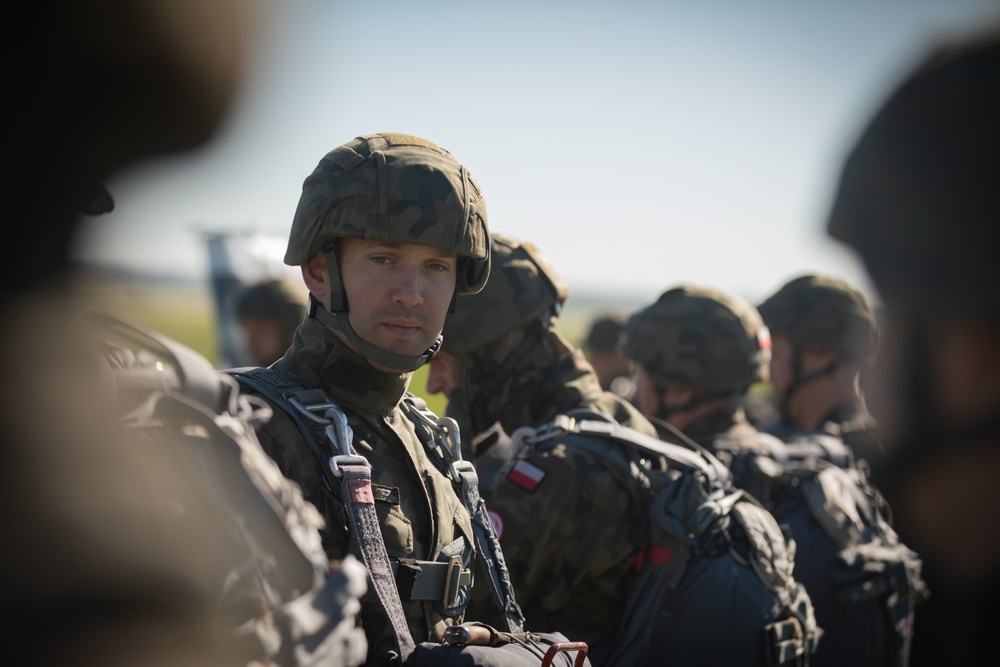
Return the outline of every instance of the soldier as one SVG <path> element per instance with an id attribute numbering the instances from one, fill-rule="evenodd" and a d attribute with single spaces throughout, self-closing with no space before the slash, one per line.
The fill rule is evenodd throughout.
<path id="1" fill-rule="evenodd" d="M 258 431 L 263 445 L 285 474 L 297 482 L 327 520 L 322 544 L 333 560 L 358 552 L 370 571 L 373 594 L 363 605 L 361 616 L 369 644 L 369 665 L 433 664 L 433 643 L 466 641 L 465 634 L 449 632 L 462 622 L 472 583 L 474 560 L 487 565 L 477 587 L 491 591 L 502 608 L 503 631 L 523 636 L 522 619 L 506 580 L 502 554 L 483 552 L 496 545 L 470 467 L 458 466 L 459 440 L 453 422 L 436 417 L 407 390 L 413 371 L 429 361 L 439 348 L 445 316 L 457 296 L 482 290 L 490 271 L 490 243 L 484 199 L 476 181 L 451 153 L 420 137 L 394 133 L 360 136 L 326 154 L 306 181 L 291 229 L 284 262 L 299 266 L 310 295 L 308 312 L 286 354 L 269 368 L 233 372 L 249 391 L 258 393 L 274 406 L 275 417 Z M 489 654 L 468 652 L 475 664 L 491 664 Z M 321 421 L 317 439 L 308 429 Z"/>
<path id="2" fill-rule="evenodd" d="M 901 544 L 884 516 L 881 500 L 858 470 L 837 471 L 824 462 L 803 459 L 776 437 L 758 431 L 746 420 L 741 400 L 751 385 L 766 380 L 771 348 L 770 335 L 756 309 L 738 296 L 720 290 L 684 284 L 665 291 L 658 300 L 633 314 L 623 334 L 623 350 L 634 365 L 637 404 L 658 428 L 663 439 L 705 447 L 732 468 L 735 484 L 755 495 L 792 533 L 796 543 L 795 575 L 806 587 L 815 606 L 816 619 L 825 634 L 809 664 L 834 667 L 838 665 L 905 666 L 910 638 L 908 616 L 921 596 L 920 564 L 915 555 Z M 839 517 L 854 516 L 856 524 L 851 531 L 830 530 Z M 821 480 L 835 481 L 850 492 L 826 496 Z M 885 575 L 856 576 L 851 571 L 864 571 L 868 567 Z M 859 557 L 878 548 L 879 558 Z M 904 577 L 895 581 L 897 564 Z M 845 567 L 848 557 L 854 558 L 853 568 Z"/>
<path id="3" fill-rule="evenodd" d="M 251 285 L 241 292 L 236 302 L 236 317 L 244 332 L 246 352 L 252 365 L 259 366 L 268 366 L 282 356 L 291 345 L 295 330 L 306 314 L 306 292 L 301 289 L 296 289 L 286 281 L 279 279 L 268 279 Z"/>
<path id="4" fill-rule="evenodd" d="M 602 389 L 590 364 L 557 330 L 558 317 L 569 290 L 533 244 L 494 234 L 491 278 L 480 294 L 459 297 L 445 325 L 443 348 L 431 363 L 428 386 L 451 387 L 447 412 L 468 433 L 480 433 L 498 422 L 514 441 L 514 456 L 497 486 L 488 492 L 487 500 L 526 618 L 587 641 L 596 665 L 698 664 L 767 665 L 772 631 L 792 614 L 786 606 L 797 598 L 809 612 L 797 617 L 795 659 L 806 660 L 815 634 L 807 598 L 780 563 L 765 566 L 778 577 L 766 584 L 727 552 L 708 549 L 684 562 L 685 540 L 654 544 L 648 524 L 658 472 L 668 472 L 667 495 L 695 479 L 708 479 L 718 462 L 706 456 L 697 473 L 683 472 L 683 463 L 660 450 L 653 425 L 626 399 Z M 767 514 L 760 521 L 777 532 L 774 554 L 784 549 L 784 537 Z M 678 569 L 658 580 L 642 578 L 671 562 Z M 691 542 L 713 533 L 688 526 Z M 604 438 L 612 431 L 642 442 Z M 586 426 L 605 435 L 578 432 Z M 707 485 L 711 492 L 724 493 L 721 486 Z M 685 501 L 674 497 L 673 506 L 683 506 Z M 734 527 L 734 544 L 741 542 Z"/>
<path id="5" fill-rule="evenodd" d="M 873 469 L 873 477 L 891 502 L 900 533 L 934 565 L 941 578 L 930 581 L 933 605 L 936 597 L 947 601 L 943 616 L 949 620 L 935 664 L 985 664 L 996 656 L 997 599 L 1000 570 L 1000 537 L 994 527 L 1000 504 L 1000 364 L 1000 276 L 996 259 L 998 203 L 996 184 L 1000 174 L 1000 26 L 992 24 L 973 34 L 932 47 L 892 90 L 849 151 L 840 176 L 828 221 L 828 233 L 859 253 L 885 304 L 883 343 L 872 382 L 879 392 L 880 437 L 887 443 L 887 460 Z M 921 619 L 917 614 L 916 625 L 919 640 Z"/>
<path id="6" fill-rule="evenodd" d="M 870 364 L 877 346 L 877 331 L 874 310 L 862 291 L 842 280 L 822 275 L 803 275 L 788 282 L 757 307 L 773 338 L 769 376 L 783 421 L 761 427 L 784 439 L 803 433 L 827 433 L 841 438 L 850 446 L 857 460 L 882 456 L 881 446 L 874 434 L 875 420 L 869 412 L 861 388 L 861 374 Z"/>
<path id="7" fill-rule="evenodd" d="M 163 0 L 42 0 L 9 8 L 1 29 L 6 95 L 3 110 L 3 226 L 44 259 L 27 271 L 11 256 L 2 264 L 0 365 L 4 369 L 0 391 L 0 523 L 4 528 L 4 555 L 0 578 L 5 616 L 2 641 L 7 659 L 16 665 L 139 665 L 237 667 L 250 664 L 307 665 L 313 658 L 330 667 L 359 664 L 365 648 L 353 624 L 365 574 L 356 563 L 324 581 L 312 577 L 331 565 L 324 559 L 292 572 L 277 554 L 307 557 L 299 545 L 319 537 L 309 508 L 267 460 L 242 418 L 256 411 L 195 352 L 182 355 L 206 372 L 197 378 L 175 376 L 158 364 L 129 373 L 119 352 L 105 356 L 106 330 L 86 315 L 90 307 L 75 297 L 72 249 L 87 215 L 109 211 L 114 203 L 102 184 L 141 160 L 202 146 L 216 131 L 237 92 L 245 64 L 253 15 L 244 2 L 180 3 Z M 262 597 L 219 599 L 246 590 L 242 583 L 275 584 L 288 574 L 297 590 L 279 589 L 302 604 L 296 609 L 261 608 Z M 179 423 L 169 411 L 134 414 L 136 393 L 182 408 L 196 423 Z M 237 496 L 254 504 L 252 508 L 217 502 Z M 293 537 L 283 524 L 287 518 L 300 519 Z M 224 401 L 225 407 L 201 402 L 208 393 Z"/>
<path id="8" fill-rule="evenodd" d="M 597 318 L 592 322 L 582 347 L 588 361 L 594 369 L 603 389 L 613 392 L 627 399 L 631 396 L 632 389 L 630 368 L 627 360 L 621 352 L 619 344 L 619 337 L 627 319 L 622 315 L 613 314 Z"/>

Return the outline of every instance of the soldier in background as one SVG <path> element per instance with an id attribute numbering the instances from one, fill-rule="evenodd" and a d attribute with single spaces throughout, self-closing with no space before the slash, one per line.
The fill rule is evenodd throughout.
<path id="1" fill-rule="evenodd" d="M 235 315 L 244 333 L 245 345 L 249 363 L 256 366 L 268 366 L 281 357 L 291 345 L 295 331 L 306 315 L 307 291 L 296 287 L 281 279 L 267 279 L 249 286 L 238 295 L 235 310 Z"/>
<path id="2" fill-rule="evenodd" d="M 880 437 L 886 444 L 887 459 L 873 466 L 873 477 L 892 505 L 899 532 L 934 566 L 930 604 L 938 597 L 945 625 L 936 629 L 936 642 L 915 653 L 915 660 L 930 657 L 924 664 L 982 665 L 995 659 L 1000 585 L 1000 533 L 995 529 L 1000 500 L 1000 265 L 997 261 L 1000 162 L 1000 26 L 993 23 L 977 33 L 934 46 L 894 88 L 852 146 L 843 165 L 828 222 L 829 234 L 857 251 L 884 301 L 883 341 L 871 383 L 878 397 Z M 920 613 L 916 618 L 917 641 L 922 636 Z"/>
<path id="3" fill-rule="evenodd" d="M 552 421 L 558 418 L 599 419 L 609 427 L 626 426 L 657 442 L 655 428 L 629 401 L 603 388 L 583 353 L 557 332 L 558 317 L 570 291 L 533 244 L 494 234 L 491 276 L 481 293 L 460 297 L 445 324 L 442 350 L 432 359 L 428 387 L 450 388 L 447 415 L 459 421 L 462 433 L 478 434 L 498 423 L 515 441 L 512 460 L 486 497 L 525 617 L 536 624 L 561 628 L 567 635 L 587 641 L 596 665 L 617 659 L 619 652 L 628 650 L 617 633 L 620 624 L 642 623 L 641 635 L 649 639 L 651 622 L 661 629 L 652 641 L 663 651 L 648 664 L 692 664 L 765 665 L 773 636 L 764 627 L 781 623 L 800 589 L 780 566 L 768 565 L 784 587 L 774 590 L 727 550 L 702 553 L 696 560 L 704 570 L 689 566 L 675 591 L 662 592 L 648 618 L 635 619 L 626 613 L 631 599 L 644 599 L 632 586 L 645 558 L 662 566 L 649 541 L 649 476 L 663 469 L 683 480 L 689 479 L 658 454 L 640 462 L 635 451 L 588 434 L 562 434 Z M 803 659 L 810 651 L 815 632 L 810 604 L 794 641 Z M 611 450 L 611 458 L 632 460 L 632 471 L 644 470 L 635 481 L 597 452 Z M 473 608 L 481 609 L 486 601 L 473 597 Z"/>
<path id="4" fill-rule="evenodd" d="M 877 331 L 874 310 L 863 292 L 845 281 L 828 276 L 804 275 L 791 280 L 759 305 L 758 309 L 772 336 L 770 379 L 782 421 L 760 427 L 786 440 L 801 433 L 827 433 L 840 438 L 851 447 L 856 459 L 871 459 L 882 456 L 881 446 L 874 434 L 875 421 L 869 411 L 861 391 L 861 374 L 871 363 L 877 344 Z"/>
<path id="5" fill-rule="evenodd" d="M 610 391 L 629 400 L 632 392 L 631 373 L 628 361 L 622 353 L 619 344 L 619 338 L 628 318 L 620 315 L 608 315 L 594 319 L 582 344 L 583 352 L 596 373 L 603 389 Z"/>
<path id="6" fill-rule="evenodd" d="M 808 664 L 826 667 L 845 665 L 899 667 L 907 664 L 910 642 L 909 616 L 923 594 L 919 559 L 897 539 L 878 496 L 858 469 L 834 469 L 829 463 L 801 456 L 795 448 L 751 425 L 744 414 L 742 399 L 750 386 L 767 378 L 771 347 L 770 335 L 756 308 L 737 296 L 720 290 L 685 284 L 665 291 L 656 301 L 633 314 L 622 336 L 623 351 L 635 366 L 635 402 L 658 429 L 664 440 L 706 448 L 731 468 L 736 485 L 748 491 L 791 530 L 796 544 L 794 574 L 809 592 L 823 637 Z M 845 517 L 853 517 L 850 530 L 832 529 Z M 826 494 L 834 483 L 845 492 Z"/>

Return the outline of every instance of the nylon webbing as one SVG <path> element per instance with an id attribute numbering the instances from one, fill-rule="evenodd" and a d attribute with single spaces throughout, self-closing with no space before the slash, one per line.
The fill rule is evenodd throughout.
<path id="1" fill-rule="evenodd" d="M 393 629 L 401 660 L 404 664 L 416 648 L 407 624 L 391 567 L 378 523 L 371 483 L 371 468 L 369 463 L 345 461 L 338 457 L 332 457 L 330 462 L 333 474 L 341 480 L 342 496 L 355 540 L 364 563 L 368 569 L 374 590 Z"/>

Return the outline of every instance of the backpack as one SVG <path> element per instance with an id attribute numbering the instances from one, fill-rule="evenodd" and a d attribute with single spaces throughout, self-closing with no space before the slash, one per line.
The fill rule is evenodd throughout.
<path id="1" fill-rule="evenodd" d="M 270 408 L 259 399 L 241 394 L 236 381 L 220 375 L 204 357 L 169 337 L 109 315 L 94 315 L 101 351 L 116 384 L 118 421 L 131 448 L 166 457 L 185 474 L 170 502 L 178 508 L 177 521 L 190 518 L 216 527 L 210 544 L 190 545 L 195 549 L 204 549 L 217 575 L 219 609 L 234 632 L 234 640 L 250 664 L 267 664 L 275 667 L 352 666 L 363 664 L 368 649 L 364 635 L 356 626 L 356 617 L 365 588 L 365 569 L 352 556 L 333 568 L 321 548 L 318 527 L 323 522 L 315 508 L 303 498 L 299 489 L 283 476 L 256 439 L 255 425 L 270 418 Z"/>
<path id="2" fill-rule="evenodd" d="M 801 435 L 784 442 L 762 432 L 748 438 L 718 439 L 711 446 L 729 460 L 738 484 L 755 495 L 791 533 L 796 542 L 796 574 L 811 593 L 818 621 L 832 635 L 833 643 L 820 644 L 815 660 L 818 665 L 838 665 L 846 662 L 905 667 L 909 662 L 914 607 L 927 597 L 926 586 L 921 577 L 921 561 L 915 553 L 903 544 L 892 527 L 890 509 L 878 490 L 870 483 L 864 463 L 856 462 L 852 450 L 839 438 L 824 434 Z M 761 440 L 770 443 L 766 448 L 760 446 Z"/>
<path id="3" fill-rule="evenodd" d="M 595 455 L 633 496 L 648 508 L 646 546 L 636 559 L 636 571 L 616 635 L 591 651 L 595 663 L 605 667 L 632 667 L 644 665 L 702 664 L 705 646 L 713 646 L 718 653 L 721 641 L 733 647 L 724 660 L 727 665 L 806 665 L 822 632 L 816 625 L 809 596 L 792 576 L 794 545 L 789 543 L 774 519 L 755 499 L 731 485 L 729 471 L 720 461 L 703 450 L 695 451 L 651 437 L 594 412 L 572 411 L 539 428 L 523 427 L 512 433 L 514 457 L 508 463 L 508 471 L 516 459 L 555 445 L 582 448 Z M 761 645 L 762 655 L 747 655 L 747 645 Z"/>
<path id="4" fill-rule="evenodd" d="M 414 645 L 401 605 L 401 579 L 386 553 L 371 497 L 370 463 L 352 451 L 353 434 L 342 409 L 320 389 L 308 389 L 276 368 L 244 367 L 219 371 L 236 379 L 246 389 L 260 394 L 293 418 L 301 436 L 320 463 L 328 488 L 337 491 L 346 508 L 352 541 L 367 568 L 371 586 L 395 634 L 401 662 L 411 667 L 450 665 L 476 665 L 484 667 L 527 667 L 557 665 L 580 667 L 590 664 L 586 642 L 573 642 L 558 632 L 526 632 L 523 615 L 517 604 L 499 542 L 479 492 L 478 477 L 474 465 L 462 459 L 457 422 L 434 415 L 420 398 L 408 392 L 402 397 L 404 412 L 413 424 L 433 464 L 453 482 L 456 491 L 472 518 L 480 568 L 506 625 L 501 630 L 478 622 L 447 627 L 442 643 L 424 642 Z M 464 562 L 456 552 L 445 575 L 445 598 L 451 598 L 447 607 L 459 615 L 469 601 L 469 587 L 458 579 Z M 440 580 L 435 574 L 443 563 L 409 560 L 406 566 L 417 573 L 405 579 L 406 593 L 411 600 L 422 580 Z"/>

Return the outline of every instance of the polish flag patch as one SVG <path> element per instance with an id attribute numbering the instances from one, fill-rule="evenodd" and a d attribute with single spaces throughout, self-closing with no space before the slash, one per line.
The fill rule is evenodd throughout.
<path id="1" fill-rule="evenodd" d="M 502 539 L 505 527 L 503 518 L 500 514 L 492 510 L 488 510 L 487 514 L 492 524 L 498 540 Z"/>
<path id="2" fill-rule="evenodd" d="M 541 469 L 526 461 L 522 460 L 517 462 L 514 467 L 508 475 L 508 479 L 512 482 L 521 486 L 530 491 L 534 491 L 547 474 Z"/>

